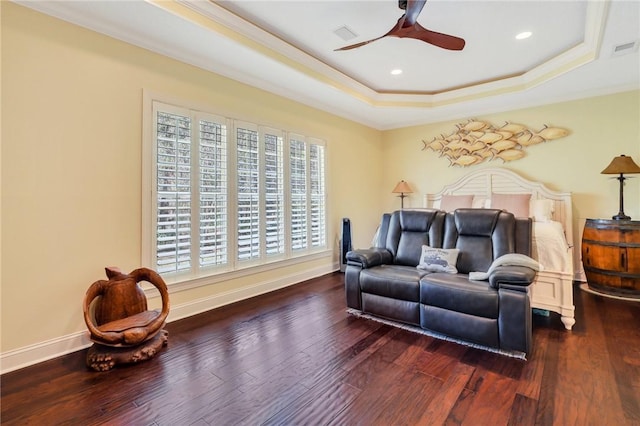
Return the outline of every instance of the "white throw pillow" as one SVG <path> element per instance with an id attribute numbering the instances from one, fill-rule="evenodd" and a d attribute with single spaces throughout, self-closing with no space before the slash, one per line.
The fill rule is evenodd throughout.
<path id="1" fill-rule="evenodd" d="M 536 222 L 548 222 L 552 220 L 552 215 L 554 211 L 554 205 L 552 200 L 544 199 L 538 200 L 533 200 L 532 205 L 532 211 L 530 216 L 534 217 Z"/>
<path id="2" fill-rule="evenodd" d="M 417 268 L 433 272 L 444 272 L 454 274 L 458 272 L 456 267 L 457 257 L 458 259 L 459 249 L 449 249 L 433 248 L 423 244 L 420 262 Z"/>
<path id="3" fill-rule="evenodd" d="M 473 199 L 472 204 L 472 208 L 477 208 L 475 209 L 482 208 L 490 208 L 490 199 L 487 198 L 482 196 L 474 196 Z"/>

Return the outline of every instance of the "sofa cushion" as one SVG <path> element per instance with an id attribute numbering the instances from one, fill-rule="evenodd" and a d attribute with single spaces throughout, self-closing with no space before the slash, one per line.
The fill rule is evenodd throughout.
<path id="1" fill-rule="evenodd" d="M 487 271 L 494 259 L 506 253 L 513 253 L 515 249 L 515 219 L 513 214 L 493 209 L 459 209 L 447 215 L 445 237 L 443 248 L 456 248 L 460 250 L 456 267 L 460 273 L 466 274 L 473 271 Z"/>
<path id="2" fill-rule="evenodd" d="M 429 272 L 419 270 L 414 267 L 395 265 L 382 265 L 377 267 L 362 270 L 360 278 L 360 285 L 362 293 L 369 293 L 402 300 L 418 302 L 420 293 L 419 280 Z"/>
<path id="3" fill-rule="evenodd" d="M 445 213 L 441 211 L 432 209 L 426 209 L 418 211 L 409 211 L 403 210 L 394 212 L 390 217 L 386 240 L 386 244 L 385 248 L 393 255 L 393 264 L 417 267 L 420 259 L 422 245 L 429 245 L 433 247 L 441 247 L 442 243 L 444 216 L 445 218 Z"/>
<path id="4" fill-rule="evenodd" d="M 480 317 L 496 319 L 499 313 L 499 301 L 498 292 L 493 289 L 487 281 L 469 281 L 467 275 L 460 274 L 432 273 L 420 279 L 420 302 L 423 304 Z"/>
<path id="5" fill-rule="evenodd" d="M 395 263 L 399 265 L 416 266 L 419 262 L 421 254 L 421 246 L 429 244 L 428 233 L 416 231 L 403 231 L 399 237 L 394 264 Z"/>

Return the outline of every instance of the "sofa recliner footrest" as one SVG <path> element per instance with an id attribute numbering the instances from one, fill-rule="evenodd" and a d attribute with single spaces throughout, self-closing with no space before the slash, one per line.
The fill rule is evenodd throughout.
<path id="1" fill-rule="evenodd" d="M 371 314 L 381 317 L 414 325 L 420 325 L 420 306 L 419 302 L 415 302 L 395 299 L 378 295 L 366 293 L 362 293 L 362 311 Z"/>
<path id="2" fill-rule="evenodd" d="M 495 319 L 499 317 L 499 299 L 498 294 L 487 281 L 469 281 L 465 275 L 455 275 L 443 273 L 434 273 L 423 278 L 420 282 L 420 302 L 423 304 L 480 317 Z"/>
<path id="3" fill-rule="evenodd" d="M 420 305 L 420 327 L 471 342 L 492 347 L 500 347 L 500 342 L 498 332 L 498 319 L 483 318 L 438 307 L 425 305 Z"/>

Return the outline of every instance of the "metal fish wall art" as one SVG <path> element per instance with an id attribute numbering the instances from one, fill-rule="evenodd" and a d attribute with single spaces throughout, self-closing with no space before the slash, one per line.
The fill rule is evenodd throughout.
<path id="1" fill-rule="evenodd" d="M 564 137 L 568 135 L 569 131 L 565 129 L 545 125 L 538 132 L 520 124 L 507 122 L 502 127 L 495 127 L 488 122 L 472 119 L 464 123 L 456 124 L 456 129 L 452 134 L 435 137 L 430 141 L 422 140 L 424 146 L 421 150 L 431 150 L 435 152 L 439 152 L 441 157 L 446 157 L 452 166 L 466 167 L 484 162 L 499 159 L 505 162 L 517 160 L 525 156 L 524 148 L 537 144 Z"/>

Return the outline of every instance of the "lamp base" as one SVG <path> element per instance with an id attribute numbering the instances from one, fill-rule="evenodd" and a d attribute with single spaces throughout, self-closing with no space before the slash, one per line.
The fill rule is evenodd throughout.
<path id="1" fill-rule="evenodd" d="M 405 209 L 404 208 L 404 198 L 408 196 L 403 193 L 402 193 L 397 197 L 401 198 L 401 210 Z"/>
<path id="2" fill-rule="evenodd" d="M 623 213 L 625 212 L 621 212 L 611 218 L 614 220 L 629 220 L 632 218 L 628 216 Z"/>

